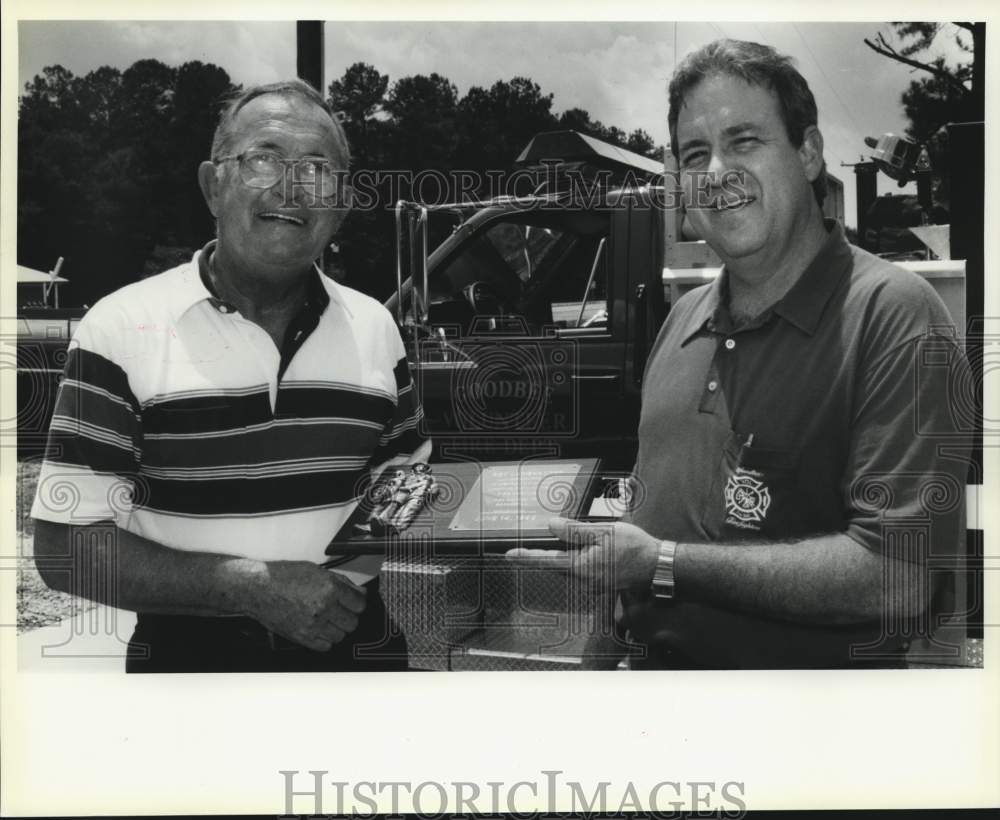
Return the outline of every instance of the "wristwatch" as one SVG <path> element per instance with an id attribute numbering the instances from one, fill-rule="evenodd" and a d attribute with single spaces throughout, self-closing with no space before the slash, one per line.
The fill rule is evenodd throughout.
<path id="1" fill-rule="evenodd" d="M 677 542 L 668 540 L 661 540 L 659 551 L 652 581 L 652 591 L 656 599 L 663 601 L 671 601 L 675 596 L 674 561 Z"/>

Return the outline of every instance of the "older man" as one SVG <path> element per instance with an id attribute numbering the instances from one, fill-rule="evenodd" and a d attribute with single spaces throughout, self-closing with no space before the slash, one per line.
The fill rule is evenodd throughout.
<path id="1" fill-rule="evenodd" d="M 72 342 L 32 514 L 36 520 L 35 555 L 49 585 L 139 613 L 127 663 L 128 671 L 303 671 L 404 669 L 406 644 L 389 622 L 377 590 L 377 562 L 324 568 L 326 545 L 346 520 L 370 468 L 402 454 L 427 455 L 417 430 L 419 415 L 398 330 L 382 305 L 325 277 L 315 264 L 346 214 L 344 177 L 349 159 L 345 135 L 321 96 L 305 83 L 292 81 L 247 89 L 227 106 L 213 139 L 212 160 L 202 163 L 197 174 L 207 204 L 217 221 L 217 237 L 186 264 L 111 294 L 89 310 Z"/>
<path id="2" fill-rule="evenodd" d="M 645 374 L 635 479 L 637 504 L 628 521 L 610 528 L 554 521 L 553 533 L 584 548 L 568 554 L 518 551 L 512 557 L 565 566 L 586 577 L 613 568 L 606 587 L 622 591 L 623 624 L 641 649 L 635 665 L 650 668 L 830 667 L 897 665 L 940 575 L 929 571 L 930 558 L 952 555 L 964 542 L 963 494 L 967 465 L 949 409 L 949 379 L 961 372 L 964 360 L 945 308 L 926 281 L 847 244 L 839 223 L 824 221 L 821 210 L 824 181 L 823 143 L 812 93 L 790 61 L 765 45 L 718 40 L 683 60 L 670 85 L 669 127 L 692 225 L 726 263 L 720 278 L 678 300 L 659 335 Z"/>

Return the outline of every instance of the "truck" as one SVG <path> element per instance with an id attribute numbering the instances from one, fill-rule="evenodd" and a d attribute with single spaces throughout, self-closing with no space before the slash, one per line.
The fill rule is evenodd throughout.
<path id="1" fill-rule="evenodd" d="M 648 353 L 671 304 L 684 292 L 715 277 L 722 263 L 706 244 L 693 235 L 683 214 L 671 156 L 659 162 L 571 130 L 537 134 L 516 159 L 517 170 L 537 170 L 542 183 L 533 195 L 433 205 L 402 201 L 397 204 L 397 291 L 387 303 L 399 322 L 426 416 L 426 429 L 444 449 L 468 457 L 513 456 L 542 451 L 569 457 L 593 454 L 613 469 L 628 469 L 634 460 L 642 376 Z M 429 221 L 451 217 L 455 222 L 453 232 L 435 248 L 425 246 Z M 843 216 L 843 186 L 832 175 L 826 213 Z M 540 173 L 555 166 L 571 169 L 562 175 Z"/>

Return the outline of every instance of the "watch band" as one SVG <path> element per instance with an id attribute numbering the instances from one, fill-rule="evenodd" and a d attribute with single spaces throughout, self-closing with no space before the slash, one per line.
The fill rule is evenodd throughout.
<path id="1" fill-rule="evenodd" d="M 662 539 L 652 582 L 652 590 L 655 597 L 660 600 L 672 600 L 675 596 L 674 559 L 677 546 L 677 542 Z"/>

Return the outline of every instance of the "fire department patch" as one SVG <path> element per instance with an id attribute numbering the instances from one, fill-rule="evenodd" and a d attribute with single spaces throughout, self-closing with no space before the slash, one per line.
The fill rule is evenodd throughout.
<path id="1" fill-rule="evenodd" d="M 727 523 L 750 529 L 759 529 L 759 524 L 764 520 L 771 503 L 770 493 L 766 485 L 757 478 L 761 473 L 738 467 L 729 477 L 724 492 L 727 516 Z"/>

